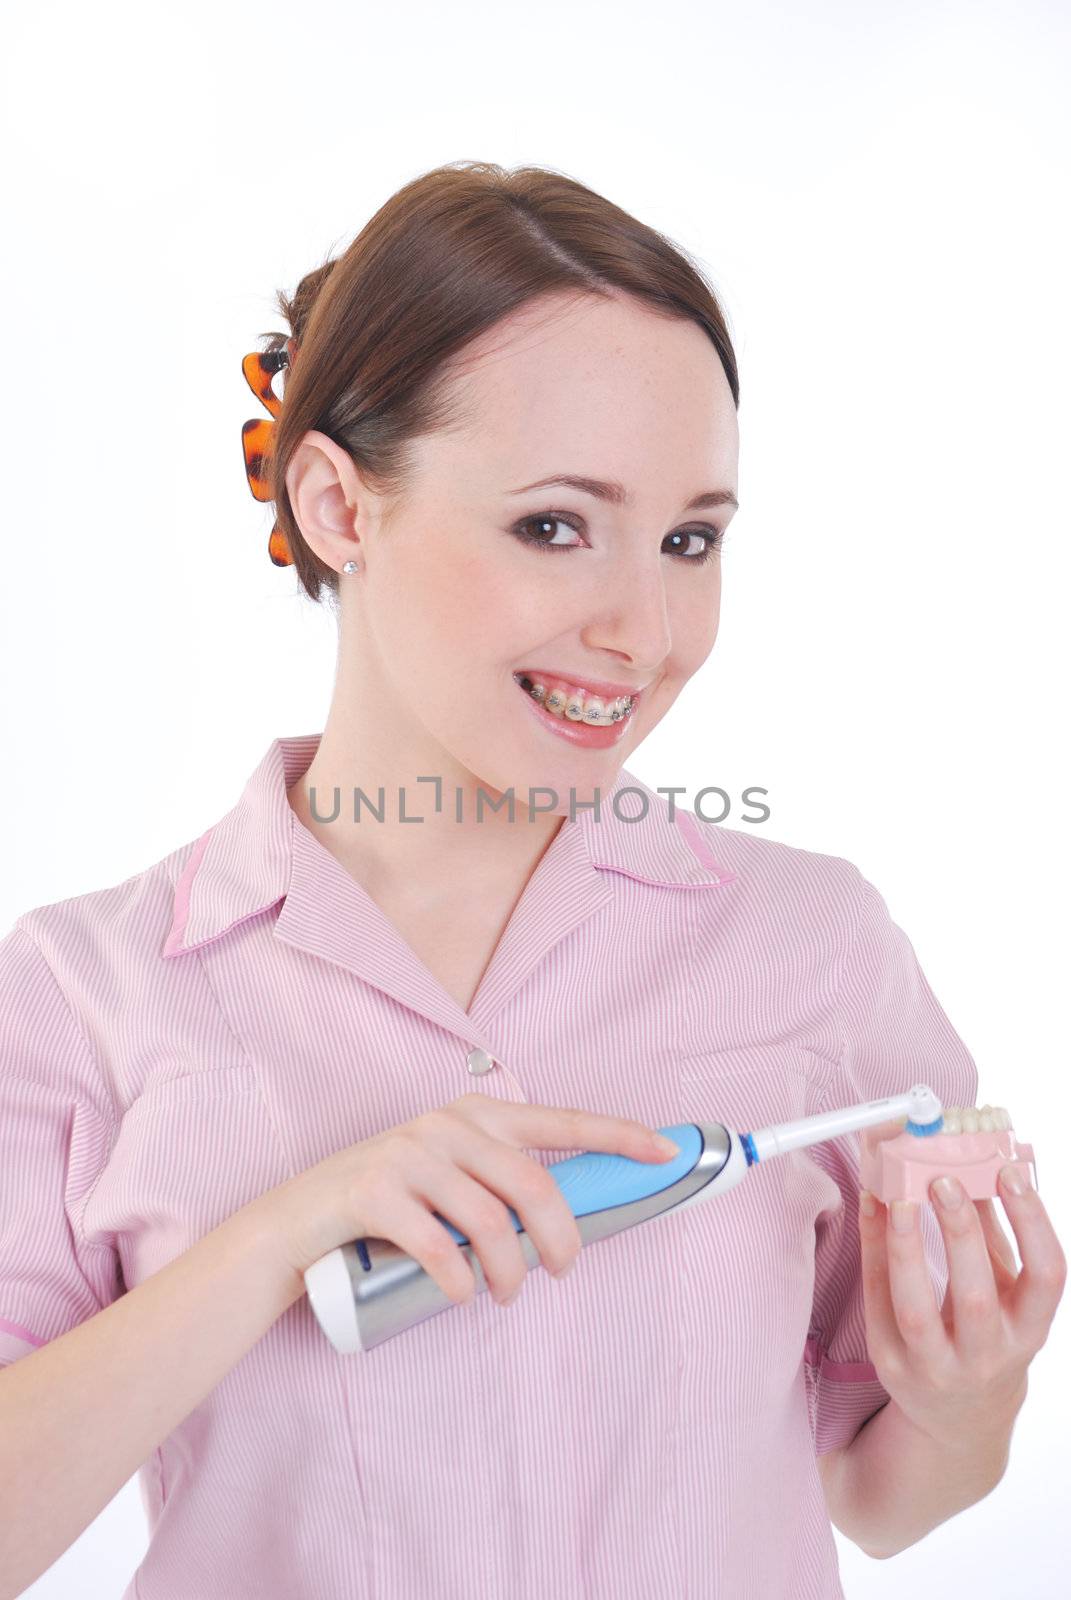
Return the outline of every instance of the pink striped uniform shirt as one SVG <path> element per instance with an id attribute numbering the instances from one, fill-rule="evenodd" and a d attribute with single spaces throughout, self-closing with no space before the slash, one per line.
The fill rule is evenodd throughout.
<path id="1" fill-rule="evenodd" d="M 320 735 L 274 739 L 232 809 L 200 837 L 119 884 L 24 912 L 0 944 L 0 1361 L 14 1362 L 109 1305 L 258 1195 L 341 1149 L 474 1089 L 511 1102 L 575 1106 L 658 1125 L 717 1119 L 741 1131 L 929 1083 L 945 1103 L 975 1103 L 978 1073 L 877 890 L 848 861 L 699 820 L 622 770 L 600 809 L 565 821 L 524 889 L 467 1013 L 441 986 L 366 891 L 295 817 L 284 792 L 311 763 Z M 362 1355 L 337 1354 L 302 1296 L 156 1450 L 138 1475 L 152 1537 L 123 1600 L 700 1600 L 836 1600 L 843 1595 L 815 1454 L 846 1444 L 887 1398 L 867 1354 L 857 1231 L 858 1135 L 769 1161 L 727 1194 L 592 1244 L 563 1281 L 534 1269 L 509 1309 L 483 1294 Z M 947 1281 L 943 1241 L 931 1207 L 922 1208 L 926 1253 L 938 1295 Z M 530 1150 L 545 1165 L 574 1152 Z"/>

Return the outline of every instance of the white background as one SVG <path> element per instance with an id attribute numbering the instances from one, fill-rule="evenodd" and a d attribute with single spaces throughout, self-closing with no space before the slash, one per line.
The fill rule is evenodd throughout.
<path id="1" fill-rule="evenodd" d="M 276 327 L 272 296 L 348 241 L 403 181 L 461 157 L 552 166 L 601 191 L 696 255 L 723 299 L 742 368 L 740 506 L 725 547 L 722 628 L 713 656 L 627 767 L 648 784 L 768 788 L 767 836 L 849 858 L 881 889 L 981 1072 L 980 1100 L 1005 1104 L 1037 1153 L 1041 1193 L 1071 1254 L 1071 1191 L 1059 1142 L 1068 1123 L 1066 790 L 1069 360 L 1068 139 L 1069 11 L 1057 1 L 779 4 L 430 4 L 80 5 L 43 1 L 8 11 L 0 42 L 4 212 L 3 825 L 9 843 L 0 893 L 2 928 L 28 908 L 121 881 L 201 832 L 231 806 L 272 738 L 321 729 L 334 673 L 334 625 L 265 554 L 272 509 L 251 499 L 241 459 L 241 423 L 263 413 L 241 377 L 240 358 Z M 1044 1600 L 1066 1592 L 1069 1295 L 1036 1362 L 1006 1476 L 993 1494 L 890 1562 L 872 1562 L 838 1535 L 846 1595 L 945 1597 L 950 1581 L 976 1595 Z M 28 1595 L 118 1597 L 148 1543 L 135 1478 Z M 725 825 L 749 828 L 738 802 Z"/>

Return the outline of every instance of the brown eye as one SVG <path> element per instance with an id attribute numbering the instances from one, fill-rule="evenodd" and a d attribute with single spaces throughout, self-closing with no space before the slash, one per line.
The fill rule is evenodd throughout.
<path id="1" fill-rule="evenodd" d="M 689 551 L 687 543 L 671 552 L 682 556 L 683 559 L 700 564 L 706 561 L 721 549 L 724 537 L 723 530 L 708 527 L 702 529 L 681 531 L 668 536 L 669 541 L 685 541 L 694 540 L 699 541 L 698 547 Z"/>
<path id="2" fill-rule="evenodd" d="M 534 515 L 526 518 L 517 523 L 511 531 L 523 542 L 544 549 L 576 548 L 573 544 L 554 542 L 553 532 L 555 525 L 566 526 L 578 532 L 575 524 L 557 513 L 548 512 Z M 550 537 L 542 536 L 549 531 Z M 529 529 L 536 530 L 531 532 L 525 531 Z"/>

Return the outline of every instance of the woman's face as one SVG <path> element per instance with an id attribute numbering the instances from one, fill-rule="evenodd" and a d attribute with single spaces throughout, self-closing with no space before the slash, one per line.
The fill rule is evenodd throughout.
<path id="1" fill-rule="evenodd" d="M 625 295 L 608 300 L 563 298 L 526 308 L 471 347 L 454 371 L 465 408 L 465 427 L 416 440 L 411 490 L 382 525 L 372 498 L 356 478 L 346 500 L 357 507 L 357 548 L 330 551 L 333 564 L 354 555 L 364 570 L 341 578 L 344 671 L 353 672 L 394 735 L 448 778 L 455 762 L 490 792 L 513 789 L 522 815 L 532 789 L 552 790 L 559 803 L 535 795 L 538 806 L 568 817 L 570 800 L 608 792 L 629 755 L 665 714 L 714 646 L 719 621 L 720 565 L 716 542 L 733 514 L 737 489 L 738 427 L 732 397 L 715 348 L 692 321 L 664 319 Z M 516 679 L 522 674 L 549 690 L 594 683 L 643 692 L 631 714 L 602 728 L 542 709 Z M 527 486 L 563 475 L 622 486 L 621 501 L 560 482 Z M 690 504 L 712 490 L 718 503 Z M 602 695 L 604 716 L 615 697 Z"/>

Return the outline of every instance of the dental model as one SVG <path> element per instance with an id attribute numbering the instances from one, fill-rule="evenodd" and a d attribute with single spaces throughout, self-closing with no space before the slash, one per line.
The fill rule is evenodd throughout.
<path id="1" fill-rule="evenodd" d="M 1032 1169 L 1032 1187 L 1038 1188 L 1032 1146 L 1017 1141 L 1006 1109 L 985 1105 L 981 1107 L 946 1107 L 932 1131 L 907 1128 L 894 1137 L 872 1142 L 864 1139 L 860 1164 L 860 1183 L 886 1205 L 894 1199 L 930 1202 L 929 1185 L 937 1176 L 948 1175 L 958 1178 L 969 1198 L 979 1199 L 998 1196 L 998 1171 L 1007 1164 L 1027 1166 Z"/>

